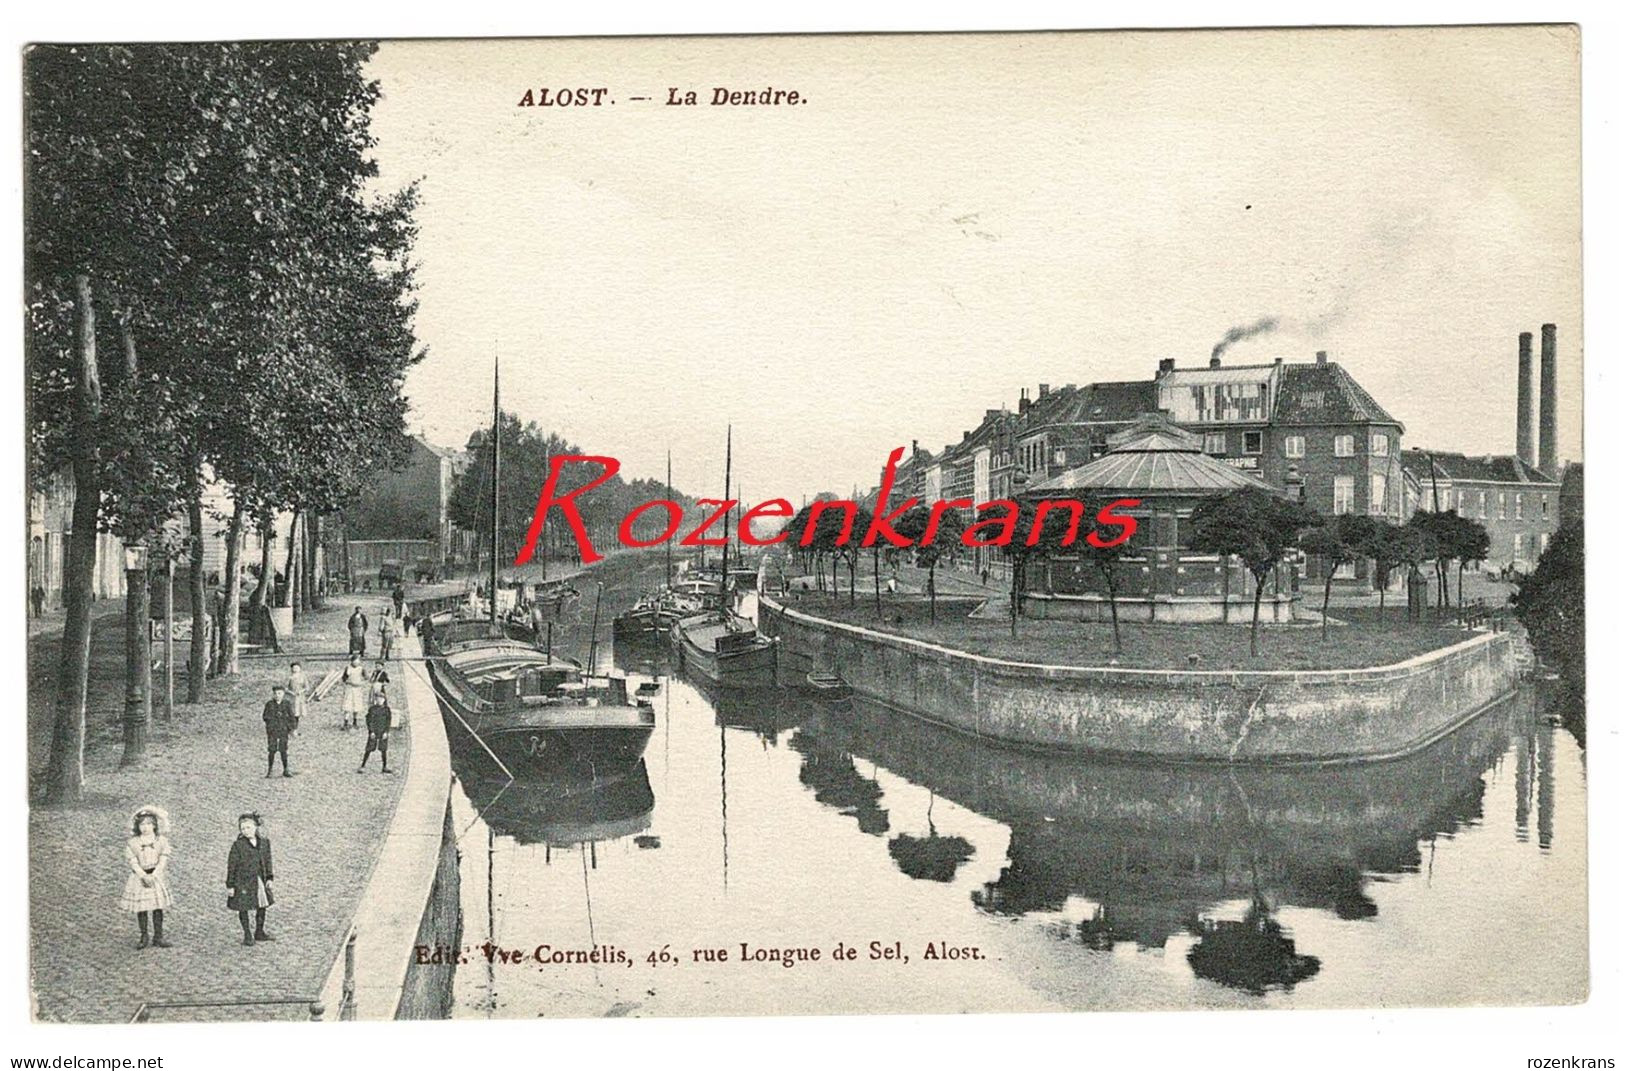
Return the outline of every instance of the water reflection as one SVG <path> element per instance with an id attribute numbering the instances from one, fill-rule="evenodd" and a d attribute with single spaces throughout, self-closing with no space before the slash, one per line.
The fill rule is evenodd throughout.
<path id="1" fill-rule="evenodd" d="M 644 760 L 629 773 L 608 781 L 589 778 L 518 782 L 483 775 L 464 781 L 464 790 L 477 813 L 495 835 L 512 838 L 518 845 L 544 845 L 561 848 L 637 835 L 648 829 L 656 802 Z"/>
<path id="2" fill-rule="evenodd" d="M 613 944 L 641 949 L 771 941 L 831 948 L 839 940 L 938 938 L 984 946 L 987 962 L 913 974 L 882 965 L 855 976 L 809 970 L 764 976 L 700 970 L 653 975 L 635 971 L 471 977 L 460 1006 L 490 1014 L 715 1013 L 1223 1005 L 1458 1001 L 1519 1002 L 1584 993 L 1583 769 L 1572 739 L 1544 722 L 1529 693 L 1492 710 L 1420 754 L 1390 763 L 1336 768 L 1222 769 L 1098 762 L 1017 752 L 967 738 L 860 701 L 837 706 L 779 689 L 717 693 L 668 674 L 665 644 L 616 645 L 615 664 L 631 675 L 661 680 L 656 735 L 633 777 L 608 785 L 500 787 L 457 760 L 469 796 L 471 833 L 491 843 L 496 866 L 464 867 L 465 909 L 499 939 Z M 554 866 L 559 851 L 583 856 Z"/>
<path id="3" fill-rule="evenodd" d="M 1371 919 L 1379 913 L 1366 888 L 1384 875 L 1416 872 L 1423 865 L 1423 847 L 1483 817 L 1484 774 L 1506 750 L 1525 711 L 1506 703 L 1416 756 L 1377 765 L 1284 769 L 1155 766 L 1058 758 L 995 747 L 859 701 L 846 710 L 804 701 L 791 746 L 804 756 L 801 778 L 824 804 L 857 818 L 860 830 L 879 836 L 888 828 L 880 790 L 856 770 L 873 762 L 940 796 L 1010 828 L 1007 860 L 998 877 L 970 894 L 977 910 L 1006 917 L 1059 913 L 1074 897 L 1093 902 L 1099 909 L 1062 934 L 1101 949 L 1129 940 L 1142 947 L 1161 947 L 1176 933 L 1199 937 L 1189 959 L 1197 974 L 1254 993 L 1261 986 L 1288 987 L 1315 974 L 1319 961 L 1300 953 L 1272 916 L 1286 905 L 1323 909 L 1344 920 Z M 927 818 L 927 836 L 892 845 L 892 857 L 909 877 L 946 882 L 975 848 L 961 837 L 941 837 Z M 1240 920 L 1214 917 L 1214 909 L 1240 899 L 1249 906 Z M 1549 762 L 1537 796 L 1549 817 L 1554 796 Z M 1519 735 L 1519 763 L 1531 736 Z M 1541 845 L 1550 846 L 1549 821 Z"/>

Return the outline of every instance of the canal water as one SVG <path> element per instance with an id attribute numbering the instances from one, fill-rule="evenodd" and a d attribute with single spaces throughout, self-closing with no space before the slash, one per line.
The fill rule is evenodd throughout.
<path id="1" fill-rule="evenodd" d="M 718 696 L 667 675 L 660 648 L 615 651 L 615 662 L 637 678 L 661 681 L 657 725 L 641 768 L 610 786 L 502 787 L 478 762 L 460 756 L 454 809 L 461 849 L 465 960 L 454 976 L 457 1017 L 496 1017 L 1444 1005 L 1578 1002 L 1587 992 L 1585 755 L 1567 731 L 1546 723 L 1536 691 L 1518 693 L 1421 754 L 1391 763 L 1323 769 L 1228 770 L 1057 759 L 996 748 L 861 702 L 840 707 L 779 690 Z"/>

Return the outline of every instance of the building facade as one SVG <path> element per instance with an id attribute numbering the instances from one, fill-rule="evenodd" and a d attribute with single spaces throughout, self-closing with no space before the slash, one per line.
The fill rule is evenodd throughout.
<path id="1" fill-rule="evenodd" d="M 1484 526 L 1490 537 L 1490 551 L 1483 567 L 1495 570 L 1531 571 L 1561 523 L 1561 483 L 1513 456 L 1499 455 L 1472 457 L 1459 453 L 1412 449 L 1404 452 L 1403 462 L 1406 496 L 1404 520 L 1418 510 L 1453 511 Z"/>

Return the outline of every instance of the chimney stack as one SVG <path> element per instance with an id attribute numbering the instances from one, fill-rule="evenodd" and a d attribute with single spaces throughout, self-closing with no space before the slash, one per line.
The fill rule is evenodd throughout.
<path id="1" fill-rule="evenodd" d="M 1174 370 L 1175 366 L 1175 358 L 1163 358 L 1159 360 L 1157 372 L 1159 377 L 1163 374 Z"/>
<path id="2" fill-rule="evenodd" d="M 1049 392 L 1049 384 L 1045 383 L 1040 383 L 1038 386 L 1038 398 L 1045 398 Z"/>
<path id="3" fill-rule="evenodd" d="M 1519 333 L 1516 427 L 1517 456 L 1521 462 L 1532 468 L 1537 468 L 1533 432 L 1532 332 Z"/>
<path id="4" fill-rule="evenodd" d="M 1555 477 L 1557 472 L 1556 385 L 1556 324 L 1547 323 L 1541 326 L 1541 364 L 1539 430 L 1539 457 L 1538 468 L 1548 476 Z"/>
<path id="5" fill-rule="evenodd" d="M 1221 367 L 1221 359 L 1219 355 L 1214 355 L 1210 358 L 1209 367 L 1215 369 Z"/>
<path id="6" fill-rule="evenodd" d="M 1316 352 L 1316 358 L 1315 363 L 1318 365 L 1324 365 L 1328 363 L 1328 352 L 1324 350 L 1320 350 Z"/>

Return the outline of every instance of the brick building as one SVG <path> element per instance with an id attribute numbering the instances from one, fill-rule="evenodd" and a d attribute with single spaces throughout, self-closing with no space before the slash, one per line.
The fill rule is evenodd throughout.
<path id="1" fill-rule="evenodd" d="M 1458 453 L 1412 449 L 1404 451 L 1403 462 L 1406 495 L 1405 518 L 1418 510 L 1452 510 L 1485 526 L 1492 544 L 1484 566 L 1498 570 L 1509 566 L 1521 572 L 1531 571 L 1561 522 L 1560 483 L 1514 456 L 1498 455 L 1471 457 Z"/>
<path id="2" fill-rule="evenodd" d="M 1204 452 L 1230 465 L 1254 473 L 1271 486 L 1285 488 L 1289 472 L 1295 469 L 1302 482 L 1305 503 L 1325 515 L 1355 513 L 1401 520 L 1403 498 L 1400 456 L 1403 427 L 1344 369 L 1321 351 L 1313 362 L 1222 367 L 1216 359 L 1206 368 L 1183 370 L 1164 359 L 1157 374 L 1157 406 L 1183 428 L 1202 435 Z"/>

